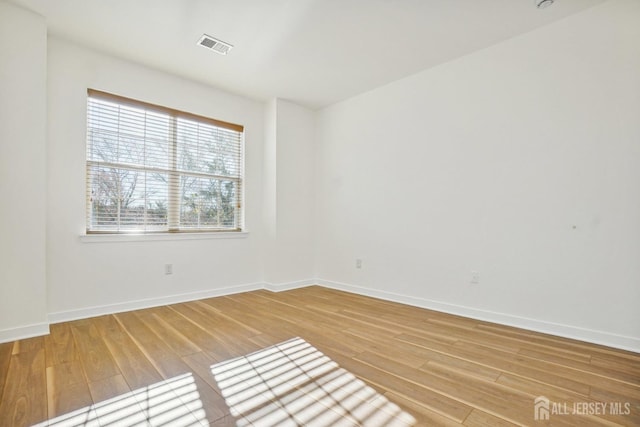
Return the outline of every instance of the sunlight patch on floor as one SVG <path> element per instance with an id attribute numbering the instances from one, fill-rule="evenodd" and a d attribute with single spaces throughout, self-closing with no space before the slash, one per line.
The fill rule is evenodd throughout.
<path id="1" fill-rule="evenodd" d="M 203 412 L 199 394 L 192 374 L 187 373 L 113 398 L 69 413 L 41 423 L 35 427 L 73 427 L 80 426 L 97 427 L 110 425 L 122 427 L 138 426 L 142 425 L 182 427 L 190 426 L 209 425 Z"/>
<path id="2" fill-rule="evenodd" d="M 211 370 L 238 426 L 311 426 L 413 426 L 417 420 L 350 373 L 301 338 L 295 338 L 248 355 L 213 365 Z"/>

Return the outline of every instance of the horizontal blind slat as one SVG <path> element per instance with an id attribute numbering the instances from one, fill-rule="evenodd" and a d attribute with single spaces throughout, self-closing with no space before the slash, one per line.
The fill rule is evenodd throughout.
<path id="1" fill-rule="evenodd" d="M 143 107 L 150 111 L 161 113 L 176 117 L 181 117 L 194 120 L 211 123 L 221 128 L 222 128 L 241 133 L 245 130 L 242 125 L 235 124 L 190 113 L 181 111 L 158 105 L 135 100 L 104 92 L 93 89 L 88 89 L 88 96 L 94 99 L 109 103 L 116 103 L 119 105 L 129 105 L 135 107 Z"/>
<path id="2" fill-rule="evenodd" d="M 222 230 L 233 231 L 242 229 L 243 127 L 174 110 L 95 91 L 88 90 L 87 112 L 87 232 L 161 232 Z M 179 216 L 176 227 L 170 225 L 172 212 Z"/>

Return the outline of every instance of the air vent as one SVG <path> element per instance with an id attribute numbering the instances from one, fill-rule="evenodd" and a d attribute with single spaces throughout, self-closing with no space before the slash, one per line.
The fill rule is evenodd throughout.
<path id="1" fill-rule="evenodd" d="M 205 34 L 198 40 L 198 45 L 213 51 L 219 54 L 225 55 L 234 47 L 230 44 L 214 38 Z"/>

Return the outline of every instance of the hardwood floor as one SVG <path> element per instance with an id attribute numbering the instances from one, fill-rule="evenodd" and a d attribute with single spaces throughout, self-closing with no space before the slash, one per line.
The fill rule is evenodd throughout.
<path id="1" fill-rule="evenodd" d="M 314 286 L 281 293 L 258 291 L 51 325 L 51 335 L 0 344 L 0 426 L 63 425 L 251 425 L 269 425 L 267 414 L 287 412 L 292 425 L 326 421 L 325 425 L 392 425 L 391 421 L 378 423 L 372 415 L 360 415 L 365 401 L 383 411 L 399 407 L 403 411 L 388 419 L 403 425 L 486 426 L 517 425 L 640 426 L 640 354 L 473 320 Z M 260 384 L 252 384 L 247 370 L 257 369 L 252 357 L 244 358 L 238 374 L 229 375 L 229 361 L 297 337 L 305 341 L 296 350 L 328 365 L 320 352 L 339 365 L 344 379 L 349 372 L 360 379 L 346 382 L 359 391 L 345 394 L 345 388 L 317 397 L 308 382 L 297 384 L 287 392 L 288 405 L 273 402 L 274 388 L 258 393 Z M 223 389 L 230 380 L 246 394 L 254 390 L 252 398 L 264 399 L 248 418 L 242 409 L 231 412 L 230 403 L 234 398 L 247 409 L 252 401 Z M 550 420 L 534 421 L 534 399 L 541 395 L 549 399 Z M 320 403 L 333 400 L 336 410 L 329 413 L 311 413 L 310 395 Z M 270 351 L 259 357 L 274 360 L 273 372 L 286 368 Z M 227 381 L 214 376 L 215 370 L 227 372 Z M 273 425 L 286 425 L 286 420 L 272 421 Z M 358 404 L 347 408 L 352 396 Z M 296 358 L 285 351 L 283 358 Z"/>

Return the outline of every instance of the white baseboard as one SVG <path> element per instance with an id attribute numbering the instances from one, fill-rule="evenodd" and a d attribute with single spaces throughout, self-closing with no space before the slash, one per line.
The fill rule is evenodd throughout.
<path id="1" fill-rule="evenodd" d="M 276 284 L 268 283 L 264 283 L 264 289 L 268 290 L 272 292 L 279 292 L 284 291 L 301 288 L 313 285 L 317 283 L 317 281 L 313 279 L 309 280 L 304 280 L 292 282 Z"/>
<path id="2" fill-rule="evenodd" d="M 247 284 L 215 289 L 155 298 L 91 307 L 73 310 L 50 313 L 48 317 L 50 323 L 57 323 L 122 312 L 154 307 L 185 302 L 251 291 L 266 288 L 264 283 L 259 282 L 257 283 Z"/>
<path id="3" fill-rule="evenodd" d="M 50 313 L 48 317 L 51 324 L 93 317 L 103 315 L 129 311 L 160 306 L 185 302 L 208 298 L 228 295 L 262 289 L 264 289 L 274 292 L 278 292 L 300 288 L 312 285 L 316 283 L 313 279 L 293 282 L 276 284 L 261 282 L 203 291 L 175 295 L 164 297 L 154 298 L 85 308 L 73 310 Z"/>
<path id="4" fill-rule="evenodd" d="M 321 279 L 314 281 L 320 286 L 409 305 L 418 307 L 480 320 L 568 338 L 640 353 L 640 338 L 620 335 L 583 328 L 521 317 L 503 313 L 488 311 L 410 296 Z"/>
<path id="5" fill-rule="evenodd" d="M 50 323 L 57 323 L 122 312 L 239 293 L 262 289 L 278 292 L 301 288 L 313 285 L 317 285 L 362 295 L 476 319 L 588 342 L 640 353 L 640 338 L 620 335 L 567 325 L 560 324 L 468 307 L 353 285 L 321 279 L 311 279 L 277 284 L 260 282 L 202 291 L 93 307 L 50 313 L 48 317 L 49 323 L 41 323 L 10 329 L 0 330 L 0 343 L 48 334 Z"/>
<path id="6" fill-rule="evenodd" d="M 15 341 L 20 339 L 24 339 L 49 334 L 49 323 L 45 322 L 41 323 L 34 324 L 13 328 L 0 330 L 0 343 Z"/>

